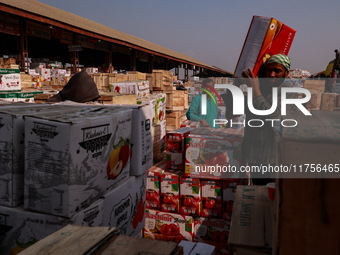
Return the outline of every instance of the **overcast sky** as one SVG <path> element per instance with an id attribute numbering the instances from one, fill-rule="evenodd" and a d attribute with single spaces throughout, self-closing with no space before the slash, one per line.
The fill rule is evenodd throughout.
<path id="1" fill-rule="evenodd" d="M 298 68 L 307 69 L 314 73 L 324 71 L 329 61 L 335 58 L 334 49 L 340 49 L 340 0 L 288 0 L 284 1 L 270 0 L 170 0 L 121 0 L 117 1 L 111 0 L 39 0 L 39 1 L 97 22 L 125 33 L 133 35 L 192 57 L 207 64 L 216 66 L 231 72 L 234 72 L 251 20 L 253 15 L 273 17 L 297 31 L 292 46 L 288 55 L 292 61 L 292 69 Z"/>

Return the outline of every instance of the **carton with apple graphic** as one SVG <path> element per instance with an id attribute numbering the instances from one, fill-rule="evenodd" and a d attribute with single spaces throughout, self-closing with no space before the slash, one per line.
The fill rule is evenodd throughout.
<path id="1" fill-rule="evenodd" d="M 121 234 L 125 235 L 134 236 L 141 232 L 143 230 L 145 223 L 146 189 L 146 174 L 137 177 L 131 176 L 127 180 L 123 182 L 117 187 L 105 195 L 104 199 L 104 203 L 103 226 L 114 227 L 119 229 Z"/>
<path id="2" fill-rule="evenodd" d="M 201 180 L 196 178 L 190 178 L 182 177 L 181 175 L 180 182 L 180 188 L 181 210 L 181 214 L 184 215 L 200 216 L 201 214 L 202 207 L 201 192 Z"/>
<path id="3" fill-rule="evenodd" d="M 109 88 L 110 92 L 118 93 L 123 94 L 135 94 L 137 95 L 137 99 L 141 99 L 150 95 L 149 85 L 149 81 L 139 80 L 141 81 L 131 81 L 121 82 L 111 83 L 109 84 Z"/>
<path id="4" fill-rule="evenodd" d="M 132 110 L 128 109 L 108 107 L 88 108 L 92 110 L 84 112 L 76 112 L 65 114 L 53 114 L 41 116 L 25 116 L 25 123 L 25 197 L 24 202 L 25 208 L 55 215 L 70 217 L 96 200 L 129 177 L 130 169 L 130 156 L 131 122 Z"/>
<path id="5" fill-rule="evenodd" d="M 164 212 L 172 212 L 179 213 L 180 211 L 180 201 L 179 197 L 180 193 L 180 180 L 181 172 L 179 171 L 173 171 L 169 170 L 164 172 L 160 175 L 161 181 L 161 210 Z"/>
<path id="6" fill-rule="evenodd" d="M 222 181 L 214 180 L 202 180 L 202 199 L 203 205 L 202 214 L 200 214 L 204 217 L 211 218 L 222 218 Z"/>
<path id="7" fill-rule="evenodd" d="M 80 111 L 84 111 L 89 107 L 83 107 L 85 106 L 75 108 L 71 106 L 40 104 L 21 104 L 19 105 L 13 105 L 1 106 L 0 113 L 0 192 L 0 205 L 11 206 L 15 207 L 23 203 L 24 195 L 24 153 L 25 149 L 24 142 L 24 132 L 25 134 L 24 119 L 24 115 L 48 115 L 52 113 L 57 114 L 63 114 Z"/>
<path id="8" fill-rule="evenodd" d="M 173 241 L 178 243 L 182 240 L 192 241 L 194 222 L 192 216 L 186 216 L 173 213 L 162 212 L 154 210 L 148 209 L 146 211 L 146 215 L 144 231 L 144 238 L 151 239 L 161 240 L 166 241 Z"/>
<path id="9" fill-rule="evenodd" d="M 202 217 L 194 218 L 194 241 L 206 243 L 215 246 L 217 251 L 221 254 L 230 254 L 227 248 L 228 238 L 229 236 L 230 222 L 220 219 L 215 219 Z"/>
<path id="10" fill-rule="evenodd" d="M 155 93 L 145 97 L 144 97 L 137 101 L 138 104 L 148 104 L 152 105 L 153 110 L 152 124 L 155 125 L 159 124 L 160 123 L 165 120 L 166 106 L 166 94 L 164 93 Z"/>
<path id="11" fill-rule="evenodd" d="M 162 161 L 151 167 L 147 173 L 147 181 L 146 202 L 146 208 L 155 209 L 161 210 L 161 202 L 160 204 L 161 198 L 161 191 L 160 186 L 161 188 L 160 175 L 165 171 L 166 167 L 166 162 Z"/>
<path id="12" fill-rule="evenodd" d="M 71 218 L 62 217 L 24 210 L 22 206 L 20 206 L 13 208 L 2 206 L 0 206 L 0 227 L 1 231 L 0 246 L 1 254 L 17 254 L 24 249 L 47 236 L 52 234 L 68 224 L 71 224 L 83 226 L 100 226 L 103 220 L 104 204 L 104 199 L 99 199 L 86 208 L 80 211 Z"/>

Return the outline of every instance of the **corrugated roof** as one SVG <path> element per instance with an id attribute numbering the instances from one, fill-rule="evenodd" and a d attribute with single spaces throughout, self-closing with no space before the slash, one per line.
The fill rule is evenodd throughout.
<path id="1" fill-rule="evenodd" d="M 120 41 L 122 44 L 127 43 L 133 46 L 134 45 L 147 50 L 174 58 L 184 62 L 214 70 L 231 74 L 231 73 L 222 69 L 211 66 L 197 60 L 186 55 L 166 48 L 151 42 L 145 40 L 119 31 L 71 13 L 62 10 L 45 4 L 34 0 L 0 0 L 0 3 L 37 15 L 53 20 L 100 35 Z"/>

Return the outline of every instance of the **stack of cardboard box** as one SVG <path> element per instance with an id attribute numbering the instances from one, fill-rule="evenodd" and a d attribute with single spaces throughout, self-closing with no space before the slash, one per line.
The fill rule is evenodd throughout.
<path id="1" fill-rule="evenodd" d="M 144 227 L 146 186 L 146 172 L 152 164 L 152 150 L 143 148 L 151 145 L 150 136 L 146 135 L 146 127 L 139 125 L 146 122 L 142 111 L 148 106 L 141 106 L 120 108 L 116 106 L 110 107 L 97 106 L 37 105 L 25 104 L 17 106 L 1 106 L 0 164 L 1 174 L 0 182 L 1 196 L 0 216 L 4 234 L 0 242 L 0 250 L 7 254 L 14 250 L 24 248 L 52 233 L 69 223 L 80 225 L 97 226 L 101 225 L 115 227 L 127 235 L 137 236 Z M 146 155 L 148 151 L 151 155 Z"/>

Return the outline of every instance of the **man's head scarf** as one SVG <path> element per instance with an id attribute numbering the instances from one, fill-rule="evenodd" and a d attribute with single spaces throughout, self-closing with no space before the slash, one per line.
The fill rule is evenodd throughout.
<path id="1" fill-rule="evenodd" d="M 290 68 L 291 62 L 289 57 L 283 54 L 275 54 L 277 55 L 273 55 L 268 59 L 266 64 L 275 63 L 277 63 L 283 65 L 285 69 L 289 72 Z"/>

